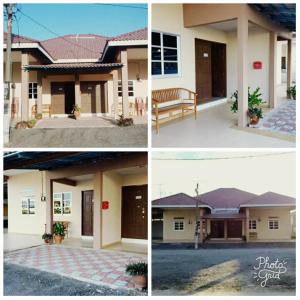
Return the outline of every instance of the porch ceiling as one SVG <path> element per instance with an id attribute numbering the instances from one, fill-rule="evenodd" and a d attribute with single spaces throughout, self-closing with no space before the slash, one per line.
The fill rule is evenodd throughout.
<path id="1" fill-rule="evenodd" d="M 234 213 L 236 214 L 228 213 L 220 213 L 216 214 L 209 214 L 203 215 L 203 218 L 206 219 L 217 219 L 221 220 L 226 219 L 246 219 L 246 215 L 242 213 Z"/>
<path id="2" fill-rule="evenodd" d="M 286 3 L 284 4 L 249 4 L 270 19 L 275 23 L 282 26 L 290 31 L 296 31 L 296 4 L 290 3 L 291 4 Z"/>
<path id="3" fill-rule="evenodd" d="M 53 170 L 65 167 L 76 165 L 81 165 L 86 164 L 97 163 L 102 161 L 113 160 L 129 154 L 129 152 L 15 152 L 15 153 L 4 154 L 4 170 L 15 169 L 49 170 Z"/>

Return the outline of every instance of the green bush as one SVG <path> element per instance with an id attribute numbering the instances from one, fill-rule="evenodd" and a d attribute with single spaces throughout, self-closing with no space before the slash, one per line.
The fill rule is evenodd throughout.
<path id="1" fill-rule="evenodd" d="M 30 119 L 27 123 L 28 128 L 33 128 L 35 125 L 37 121 L 38 120 L 33 119 L 31 121 Z"/>
<path id="2" fill-rule="evenodd" d="M 48 241 L 52 240 L 53 239 L 53 235 L 50 233 L 45 233 L 42 235 L 42 239 Z"/>
<path id="3" fill-rule="evenodd" d="M 296 98 L 296 85 L 293 86 L 292 86 L 287 90 L 287 94 L 293 99 L 295 100 Z"/>
<path id="4" fill-rule="evenodd" d="M 131 263 L 126 266 L 126 273 L 127 273 L 131 276 L 147 276 L 148 272 L 148 266 L 146 262 L 138 262 L 134 263 Z"/>
<path id="5" fill-rule="evenodd" d="M 62 223 L 58 223 L 58 222 L 54 224 L 53 229 L 53 235 L 58 235 L 64 237 L 65 235 L 64 229 L 65 231 L 65 229 Z"/>
<path id="6" fill-rule="evenodd" d="M 42 117 L 43 117 L 41 113 L 37 113 L 35 116 L 35 119 L 38 120 L 42 119 Z"/>

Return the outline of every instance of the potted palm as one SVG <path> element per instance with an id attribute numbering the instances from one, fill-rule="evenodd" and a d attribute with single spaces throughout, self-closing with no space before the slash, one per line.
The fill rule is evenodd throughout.
<path id="1" fill-rule="evenodd" d="M 126 266 L 126 273 L 132 276 L 132 280 L 134 284 L 135 288 L 143 289 L 147 287 L 147 284 L 148 266 L 146 262 L 133 262 L 135 263 L 131 263 Z"/>
<path id="2" fill-rule="evenodd" d="M 50 233 L 44 233 L 42 237 L 42 238 L 46 244 L 52 244 L 53 240 L 53 235 Z"/>
<path id="3" fill-rule="evenodd" d="M 79 120 L 80 114 L 81 109 L 80 108 L 76 103 L 73 107 L 72 114 L 75 116 L 73 117 L 77 120 L 78 118 Z"/>
<path id="4" fill-rule="evenodd" d="M 62 241 L 65 235 L 65 229 L 62 223 L 58 223 L 58 222 L 54 224 L 53 229 L 53 233 L 54 239 L 56 244 L 61 244 Z"/>
<path id="5" fill-rule="evenodd" d="M 296 100 L 296 85 L 294 85 L 290 87 L 287 91 L 287 93 L 289 97 L 290 98 L 294 100 Z"/>

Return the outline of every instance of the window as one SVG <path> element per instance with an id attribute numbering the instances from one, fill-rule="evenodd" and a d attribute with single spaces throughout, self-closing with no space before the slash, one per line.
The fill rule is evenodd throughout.
<path id="1" fill-rule="evenodd" d="M 174 231 L 183 231 L 184 229 L 184 218 L 174 218 Z"/>
<path id="2" fill-rule="evenodd" d="M 271 230 L 275 230 L 279 229 L 279 220 L 277 219 L 269 219 L 269 229 Z"/>
<path id="3" fill-rule="evenodd" d="M 71 212 L 72 192 L 66 192 L 64 193 L 54 193 L 53 196 L 53 211 L 54 215 L 70 215 L 71 213 Z"/>
<path id="4" fill-rule="evenodd" d="M 152 75 L 160 76 L 161 75 L 169 76 L 172 75 L 179 75 L 179 61 L 178 57 L 179 55 L 178 51 L 179 47 L 179 36 L 164 33 L 152 32 Z"/>
<path id="5" fill-rule="evenodd" d="M 257 224 L 256 220 L 249 220 L 249 229 L 252 230 L 256 230 L 257 228 Z"/>
<path id="6" fill-rule="evenodd" d="M 22 203 L 22 215 L 34 215 L 35 213 L 35 199 L 32 197 L 22 197 L 21 201 Z"/>
<path id="7" fill-rule="evenodd" d="M 135 81 L 131 80 L 129 81 L 128 82 L 128 96 L 130 97 L 134 97 L 134 82 Z M 120 79 L 118 82 L 118 96 L 121 97 L 122 97 L 122 83 Z"/>
<path id="8" fill-rule="evenodd" d="M 36 82 L 32 82 L 30 83 L 29 84 L 29 88 L 28 86 L 29 90 L 28 91 L 29 95 L 29 97 L 28 95 L 29 99 L 37 99 L 37 84 Z"/>
<path id="9" fill-rule="evenodd" d="M 282 70 L 286 70 L 286 57 L 281 57 L 281 68 Z"/>

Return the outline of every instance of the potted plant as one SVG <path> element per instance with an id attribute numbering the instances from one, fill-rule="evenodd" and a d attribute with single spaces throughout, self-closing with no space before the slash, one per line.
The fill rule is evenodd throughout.
<path id="1" fill-rule="evenodd" d="M 37 113 L 35 116 L 36 121 L 37 120 L 41 120 L 43 117 L 42 113 Z"/>
<path id="2" fill-rule="evenodd" d="M 261 107 L 263 103 L 263 101 L 261 97 L 262 95 L 258 86 L 251 94 L 250 89 L 249 87 L 248 90 L 248 114 L 250 121 L 250 125 L 256 125 L 263 116 L 262 108 Z M 232 94 L 231 99 L 233 99 L 233 102 L 230 109 L 235 114 L 238 110 L 238 92 L 237 90 Z"/>
<path id="3" fill-rule="evenodd" d="M 137 288 L 143 289 L 147 287 L 147 280 L 148 270 L 148 266 L 146 262 L 133 262 L 135 263 L 131 263 L 126 266 L 126 273 L 132 276 L 132 280 L 136 289 Z"/>
<path id="4" fill-rule="evenodd" d="M 42 237 L 42 238 L 46 244 L 52 244 L 53 240 L 53 235 L 50 233 L 44 233 Z"/>
<path id="5" fill-rule="evenodd" d="M 122 127 L 131 126 L 134 124 L 133 121 L 133 119 L 131 118 L 124 118 L 124 116 L 122 115 L 120 115 L 118 120 L 117 121 L 117 125 Z"/>
<path id="6" fill-rule="evenodd" d="M 62 241 L 65 235 L 65 229 L 62 223 L 57 222 L 57 223 L 54 224 L 53 229 L 53 233 L 54 239 L 56 244 L 61 244 Z"/>
<path id="7" fill-rule="evenodd" d="M 289 97 L 290 98 L 294 100 L 296 100 L 296 85 L 292 86 L 287 90 L 287 93 Z"/>
<path id="8" fill-rule="evenodd" d="M 81 109 L 80 108 L 76 103 L 73 107 L 72 114 L 75 116 L 73 117 L 77 120 L 78 118 L 79 120 L 80 114 Z"/>

